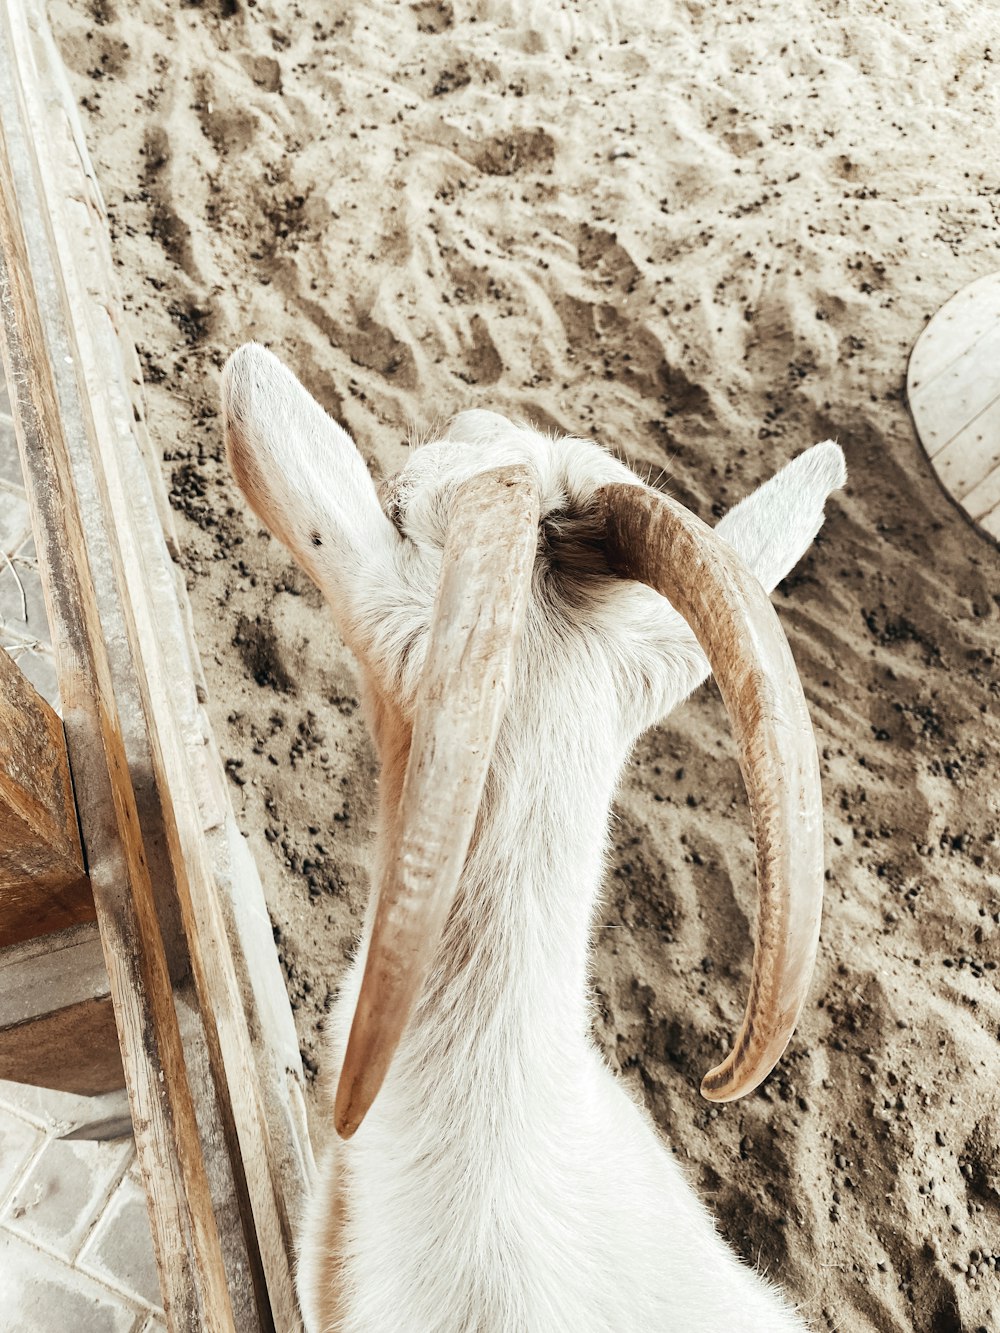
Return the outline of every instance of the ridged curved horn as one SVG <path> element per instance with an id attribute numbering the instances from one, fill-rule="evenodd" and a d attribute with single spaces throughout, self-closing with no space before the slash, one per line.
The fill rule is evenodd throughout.
<path id="1" fill-rule="evenodd" d="M 536 485 L 526 467 L 513 466 L 476 475 L 457 489 L 452 505 L 424 668 L 416 702 L 413 734 L 394 837 L 379 892 L 365 969 L 335 1101 L 335 1130 L 346 1140 L 356 1131 L 378 1092 L 429 973 L 466 858 L 499 725 L 505 709 L 515 654 L 523 625 L 537 543 L 539 505 Z"/>
<path id="2" fill-rule="evenodd" d="M 764 589 L 724 540 L 677 502 L 637 486 L 621 484 L 602 488 L 598 495 L 604 508 L 607 558 L 614 572 L 647 584 L 663 595 L 686 620 L 709 660 L 733 727 L 754 826 L 759 910 L 751 983 L 741 1029 L 730 1055 L 703 1078 L 701 1093 L 711 1101 L 730 1101 L 752 1091 L 770 1072 L 785 1049 L 803 1007 L 815 962 L 823 894 L 822 804 L 816 747 L 802 688 L 786 638 Z"/>

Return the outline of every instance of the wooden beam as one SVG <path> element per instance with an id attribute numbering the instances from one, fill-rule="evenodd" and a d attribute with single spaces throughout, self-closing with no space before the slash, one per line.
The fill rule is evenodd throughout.
<path id="1" fill-rule="evenodd" d="M 16 100 L 20 72 L 11 61 L 10 30 L 0 48 L 0 97 L 8 99 L 0 130 L 0 290 L 4 327 L 4 359 L 58 662 L 66 732 L 73 763 L 81 822 L 111 987 L 141 1171 L 157 1203 L 151 1214 L 162 1295 L 171 1330 L 236 1332 L 153 891 L 146 860 L 94 584 L 94 572 L 107 564 L 112 535 L 81 502 L 95 484 L 82 475 L 91 446 L 79 419 L 57 392 L 52 368 L 73 363 L 68 343 L 51 324 L 46 337 L 40 307 L 61 308 L 58 280 L 46 255 L 47 228 L 25 230 L 21 216 L 40 218 L 25 121 Z"/>
<path id="2" fill-rule="evenodd" d="M 107 997 L 82 1001 L 14 1026 L 0 1033 L 0 1078 L 82 1095 L 93 1096 L 120 1088 L 125 1084 L 112 1001 Z"/>
<path id="3" fill-rule="evenodd" d="M 125 1082 L 107 973 L 97 924 L 92 922 L 0 949 L 0 1078 L 90 1096 L 122 1088 Z"/>
<path id="4" fill-rule="evenodd" d="M 102 641 L 141 844 L 156 892 L 155 906 L 177 1004 L 188 1083 L 194 1102 L 237 1328 L 292 1330 L 300 1326 L 292 1288 L 290 1219 L 299 1209 L 310 1161 L 298 1045 L 259 881 L 233 817 L 221 765 L 202 706 L 204 696 L 184 588 L 168 552 L 171 523 L 156 459 L 145 433 L 140 372 L 122 323 L 103 207 L 41 0 L 6 0 L 6 32 L 10 77 L 0 67 L 0 123 L 12 123 L 23 147 L 18 202 L 25 213 L 38 308 L 62 425 L 71 496 L 76 505 L 98 617 L 82 616 Z M 146 1177 L 155 1235 L 164 1230 L 157 1178 Z M 125 939 L 100 920 L 112 973 Z M 95 857 L 87 819 L 82 836 L 96 882 Z M 76 773 L 76 737 L 66 713 L 70 756 Z M 42 569 L 48 593 L 60 571 Z"/>
<path id="5" fill-rule="evenodd" d="M 9 655 L 0 649 L 0 915 L 0 948 L 94 918 L 93 897 L 85 873 L 62 722 L 52 708 L 35 690 Z"/>

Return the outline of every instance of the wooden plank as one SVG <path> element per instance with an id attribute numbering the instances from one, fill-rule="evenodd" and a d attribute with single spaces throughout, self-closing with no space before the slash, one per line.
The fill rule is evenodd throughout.
<path id="1" fill-rule="evenodd" d="M 58 663 L 65 727 L 77 792 L 81 827 L 110 981 L 141 1171 L 157 1205 L 151 1210 L 162 1297 L 172 1330 L 231 1330 L 235 1327 L 160 929 L 117 710 L 113 680 L 94 587 L 94 564 L 100 569 L 112 537 L 94 512 L 81 513 L 78 472 L 86 470 L 91 447 L 72 404 L 58 397 L 53 368 L 73 366 L 69 347 L 57 326 L 43 330 L 39 309 L 60 310 L 60 295 L 48 252 L 48 231 L 36 192 L 27 122 L 15 94 L 20 82 L 8 27 L 0 44 L 0 297 L 4 326 L 4 358 Z"/>
<path id="2" fill-rule="evenodd" d="M 189 664 L 169 660 L 162 609 L 166 599 L 150 597 L 150 584 L 175 577 L 148 548 L 148 536 L 160 529 L 148 486 L 144 488 L 134 465 L 123 462 L 119 441 L 124 429 L 131 443 L 135 416 L 129 403 L 115 402 L 108 392 L 108 365 L 117 353 L 116 336 L 106 302 L 86 304 L 86 288 L 100 278 L 79 283 L 81 260 L 98 250 L 105 232 L 88 191 L 67 192 L 65 225 L 55 240 L 65 251 L 62 266 L 73 323 L 76 360 L 88 386 L 86 402 L 93 415 L 92 444 L 98 455 L 121 554 L 121 576 L 129 615 L 126 629 L 137 670 L 142 713 L 149 722 L 144 759 L 155 776 L 162 830 L 194 974 L 208 1055 L 220 1101 L 221 1125 L 249 1212 L 245 1221 L 253 1230 L 253 1268 L 261 1267 L 260 1304 L 279 1329 L 293 1329 L 299 1322 L 292 1278 L 292 1240 L 290 1214 L 250 1036 L 244 998 L 229 943 L 231 935 L 217 891 L 176 710 L 179 678 L 190 674 Z M 70 170 L 76 146 L 72 141 L 62 144 L 65 169 Z M 54 147 L 59 148 L 58 125 L 53 132 Z"/>
<path id="3" fill-rule="evenodd" d="M 115 688 L 124 751 L 133 783 L 138 819 L 173 989 L 186 1070 L 201 1142 L 205 1147 L 205 1167 L 236 1327 L 248 1331 L 271 1328 L 268 1296 L 250 1218 L 242 1161 L 225 1150 L 236 1139 L 226 1086 L 217 1087 L 210 1062 L 205 1017 L 197 994 L 168 841 L 164 806 L 151 752 L 150 728 L 128 623 L 135 587 L 126 587 L 126 573 L 136 574 L 135 556 L 109 540 L 92 549 L 91 558 L 101 617 Z M 108 439 L 119 441 L 136 414 L 127 392 L 114 401 L 114 410 L 94 419 L 94 398 L 104 405 L 121 359 L 117 338 L 102 348 L 97 373 L 88 365 L 88 386 L 77 383 L 91 344 L 79 337 L 91 313 L 111 328 L 112 299 L 97 280 L 80 281 L 75 262 L 88 254 L 95 240 L 107 235 L 80 204 L 91 184 L 75 154 L 77 177 L 66 173 L 67 162 L 42 153 L 52 145 L 46 126 L 65 142 L 64 79 L 42 11 L 25 24 L 22 6 L 7 7 L 12 26 L 21 23 L 22 57 L 33 37 L 57 63 L 25 66 L 20 89 L 33 135 L 42 205 L 52 234 L 51 253 L 58 273 L 61 308 L 49 307 L 42 314 L 72 349 L 73 368 L 54 365 L 61 402 L 68 407 L 91 446 L 75 476 L 83 510 L 118 539 L 129 518 L 149 543 L 164 545 L 160 527 L 163 511 L 149 501 L 150 479 L 141 459 L 127 480 L 126 497 L 110 502 L 100 454 Z M 151 611 L 162 644 L 171 638 L 170 615 L 177 616 L 174 583 Z M 171 663 L 171 685 L 175 699 L 196 690 L 189 661 Z M 65 194 L 78 213 L 67 219 L 58 214 L 50 194 L 58 200 Z M 154 1180 L 147 1183 L 150 1208 L 158 1206 Z"/>
<path id="4" fill-rule="evenodd" d="M 147 431 L 141 372 L 117 289 L 106 215 L 65 74 L 51 38 L 41 0 L 27 0 L 39 72 L 27 91 L 35 98 L 36 123 L 44 119 L 39 89 L 47 88 L 48 158 L 45 173 L 54 229 L 61 242 L 62 265 L 73 292 L 69 304 L 87 396 L 93 409 L 107 474 L 119 478 L 119 494 L 127 498 L 116 514 L 116 525 L 134 554 L 124 562 L 133 604 L 148 610 L 136 617 L 137 631 L 146 635 L 140 658 L 155 664 L 163 687 L 149 696 L 157 704 L 156 729 L 170 734 L 176 743 L 170 791 L 183 791 L 193 816 L 184 825 L 188 839 L 202 835 L 197 864 L 214 879 L 214 895 L 223 918 L 238 990 L 238 1012 L 245 1014 L 269 1136 L 273 1170 L 278 1173 L 284 1217 L 300 1213 L 306 1181 L 313 1168 L 304 1097 L 304 1079 L 297 1036 L 259 875 L 236 821 L 223 768 L 204 705 L 208 692 L 198 657 L 194 627 L 183 574 L 175 563 L 178 545 L 158 459 Z M 134 767 L 151 767 L 149 756 Z M 213 888 L 202 878 L 202 893 Z"/>
<path id="5" fill-rule="evenodd" d="M 996 540 L 1000 542 L 1000 505 L 998 505 L 982 517 L 981 524 L 984 530 L 992 537 Z"/>
<path id="6" fill-rule="evenodd" d="M 33 1020 L 55 1010 L 89 999 L 104 999 L 110 997 L 110 983 L 104 960 L 100 932 L 95 921 L 0 950 L 0 1030 Z"/>
<path id="7" fill-rule="evenodd" d="M 164 654 L 163 625 L 143 585 L 147 571 L 138 530 L 149 532 L 157 521 L 155 513 L 145 514 L 110 442 L 115 439 L 115 424 L 100 393 L 87 395 L 95 414 L 94 446 L 100 453 L 110 512 L 119 516 L 115 530 L 120 544 L 124 584 L 130 593 L 127 633 L 132 644 L 144 716 L 152 721 L 148 734 L 148 761 L 155 776 L 166 846 L 199 999 L 208 1054 L 222 1106 L 222 1121 L 233 1163 L 240 1169 L 266 1289 L 259 1292 L 278 1328 L 291 1329 L 299 1325 L 292 1273 L 292 1225 L 270 1136 L 270 1129 L 226 923 L 209 860 L 180 732 L 173 714 L 177 679 Z M 91 331 L 78 316 L 73 323 L 79 365 L 91 382 L 106 378 L 107 359 L 87 336 Z M 76 248 L 93 219 L 80 215 L 71 231 Z"/>
<path id="8" fill-rule="evenodd" d="M 62 722 L 48 703 L 42 699 L 7 653 L 0 649 L 0 893 L 0 948 L 95 917 L 93 900 L 84 867 Z"/>
<path id="9" fill-rule="evenodd" d="M 0 1078 L 91 1096 L 124 1087 L 124 1076 L 100 935 L 96 923 L 92 922 L 0 949 Z"/>
<path id="10" fill-rule="evenodd" d="M 945 492 L 982 533 L 994 539 L 1000 536 L 1000 343 L 1000 273 L 992 273 L 962 289 L 935 314 L 912 349 L 907 376 L 907 396 L 917 435 Z"/>
<path id="11" fill-rule="evenodd" d="M 1000 466 L 998 466 L 962 497 L 962 505 L 975 522 L 981 522 L 1000 505 Z"/>
<path id="12" fill-rule="evenodd" d="M 981 413 L 954 435 L 947 445 L 932 457 L 932 462 L 942 482 L 951 494 L 964 503 L 968 494 L 985 481 L 1000 465 L 1000 374 L 997 379 L 998 394 Z"/>
<path id="13" fill-rule="evenodd" d="M 0 1032 L 0 1078 L 81 1095 L 94 1096 L 122 1087 L 125 1081 L 117 1036 L 114 1007 L 108 996 L 104 999 L 85 1000 Z"/>
<path id="14" fill-rule="evenodd" d="M 996 400 L 1000 390 L 997 369 L 1000 364 L 1000 321 L 962 352 L 948 367 L 925 383 L 909 392 L 911 410 L 921 421 L 921 438 L 932 459 L 943 450 Z M 924 336 L 931 337 L 935 331 L 929 326 Z"/>
<path id="15" fill-rule="evenodd" d="M 915 396 L 930 388 L 935 379 L 968 353 L 969 349 L 1000 323 L 1000 273 L 991 273 L 963 288 L 938 311 L 917 340 L 908 365 L 908 394 Z"/>
<path id="16" fill-rule="evenodd" d="M 210 1061 L 218 1096 L 217 1116 L 207 1115 L 207 1092 L 195 1100 L 203 1137 L 225 1143 L 249 1245 L 242 1280 L 227 1256 L 233 1300 L 245 1302 L 237 1327 L 257 1326 L 251 1291 L 256 1282 L 261 1321 L 288 1330 L 300 1325 L 292 1291 L 290 1217 L 298 1211 L 310 1160 L 298 1046 L 259 883 L 232 815 L 219 761 L 197 693 L 200 674 L 192 644 L 182 584 L 170 561 L 160 525 L 170 521 L 159 476 L 143 427 L 144 406 L 134 392 L 138 375 L 133 348 L 122 341 L 103 209 L 67 91 L 59 89 L 61 73 L 41 6 L 9 3 L 12 27 L 19 32 L 20 86 L 40 163 L 36 170 L 58 259 L 63 320 L 83 394 L 80 416 L 100 478 L 100 488 L 88 497 L 88 513 L 101 512 L 114 540 L 108 540 L 110 575 L 122 595 L 122 620 L 104 636 L 124 645 L 134 668 L 134 690 L 119 691 L 119 711 L 147 848 L 160 855 L 161 922 L 167 881 L 172 886 L 197 987 L 180 1010 L 192 1033 L 185 1037 L 189 1074 L 196 1083 Z M 133 393 L 121 388 L 123 362 L 131 368 Z M 232 1222 L 232 1206 L 217 1199 L 216 1214 Z M 222 1229 L 223 1250 L 233 1239 L 227 1224 Z M 34 66 L 23 55 L 30 44 Z M 224 1175 L 217 1156 L 210 1165 Z"/>
<path id="17" fill-rule="evenodd" d="M 1000 467 L 1000 395 L 996 396 L 986 409 L 962 430 L 931 460 L 944 487 L 968 509 L 964 499 Z"/>

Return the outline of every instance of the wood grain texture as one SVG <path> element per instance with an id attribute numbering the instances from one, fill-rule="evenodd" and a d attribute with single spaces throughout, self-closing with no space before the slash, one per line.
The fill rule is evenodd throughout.
<path id="1" fill-rule="evenodd" d="M 103 304 L 86 303 L 88 283 L 78 283 L 78 272 L 88 254 L 96 260 L 105 234 L 98 198 L 81 189 L 62 200 L 68 225 L 55 237 L 63 251 L 62 262 L 78 366 L 88 388 L 84 398 L 91 419 L 89 427 L 117 543 L 115 576 L 124 595 L 126 636 L 134 666 L 136 701 L 129 714 L 142 721 L 136 736 L 126 738 L 133 770 L 152 774 L 156 808 L 140 812 L 140 821 L 162 844 L 164 871 L 172 883 L 194 979 L 202 1034 L 218 1100 L 218 1129 L 225 1142 L 247 1243 L 250 1285 L 228 1264 L 234 1301 L 246 1296 L 251 1284 L 256 1291 L 258 1311 L 242 1310 L 240 1328 L 259 1318 L 284 1330 L 299 1325 L 291 1272 L 291 1224 L 279 1157 L 274 1150 L 241 987 L 230 942 L 234 935 L 221 904 L 205 839 L 203 818 L 192 779 L 182 724 L 176 710 L 179 680 L 191 674 L 190 662 L 172 660 L 163 616 L 167 596 L 156 597 L 155 580 L 172 579 L 173 569 L 164 570 L 148 540 L 151 531 L 159 532 L 159 516 L 153 507 L 143 510 L 153 495 L 123 457 L 122 434 L 131 427 L 132 412 L 109 393 L 108 359 L 116 354 L 116 337 Z M 78 148 L 72 141 L 59 140 L 68 172 Z M 88 269 L 89 285 L 102 279 L 96 261 Z M 135 462 L 143 463 L 130 436 Z"/>
<path id="2" fill-rule="evenodd" d="M 942 483 L 970 515 L 976 517 L 968 503 L 968 497 L 1000 471 L 1000 370 L 991 369 L 997 394 L 984 408 L 953 434 L 946 445 L 932 456 L 932 463 Z M 999 353 L 996 365 L 1000 367 Z"/>
<path id="3" fill-rule="evenodd" d="M 731 721 L 753 821 L 759 906 L 753 968 L 742 1026 L 727 1060 L 703 1078 L 702 1094 L 713 1100 L 730 1100 L 750 1092 L 771 1071 L 788 1043 L 803 1006 L 815 962 L 823 897 L 823 826 L 818 757 L 808 710 L 788 643 L 765 591 L 728 545 L 700 520 L 672 499 L 634 485 L 607 486 L 597 493 L 606 517 L 606 549 L 611 569 L 658 590 L 686 620 L 706 654 Z"/>
<path id="4" fill-rule="evenodd" d="M 90 446 L 64 369 L 62 401 L 52 372 L 74 364 L 61 315 L 60 293 L 32 171 L 31 137 L 16 95 L 25 68 L 13 59 L 14 35 L 8 25 L 0 28 L 0 288 L 4 330 L 4 360 L 57 658 L 66 734 L 77 792 L 80 820 L 107 964 L 141 1171 L 156 1204 L 151 1213 L 162 1296 L 172 1330 L 234 1330 L 235 1326 L 160 929 L 115 698 L 114 683 L 94 588 L 94 568 L 107 561 L 111 539 L 95 502 Z"/>
<path id="5" fill-rule="evenodd" d="M 0 649 L 0 948 L 95 917 L 93 899 L 85 871 L 62 723 L 52 708 L 34 689 L 8 654 Z"/>
<path id="6" fill-rule="evenodd" d="M 0 1078 L 81 1095 L 93 1096 L 121 1088 L 125 1083 L 113 1006 L 110 997 L 84 1000 L 0 1031 Z"/>
<path id="7" fill-rule="evenodd" d="M 0 1078 L 89 1095 L 124 1087 L 124 1077 L 106 967 L 98 927 L 93 921 L 0 949 Z"/>
<path id="8" fill-rule="evenodd" d="M 92 541 L 89 554 L 115 691 L 118 715 L 144 849 L 157 886 L 156 905 L 181 1018 L 181 1034 L 202 1142 L 213 1146 L 206 1165 L 237 1328 L 295 1329 L 300 1325 L 291 1282 L 291 1218 L 302 1194 L 310 1155 L 300 1088 L 302 1075 L 294 1029 L 257 876 L 235 828 L 218 757 L 196 692 L 200 675 L 178 573 L 170 562 L 171 522 L 155 460 L 142 424 L 145 414 L 135 350 L 122 335 L 104 209 L 42 8 L 28 0 L 7 6 L 22 69 L 20 94 L 30 123 L 47 131 L 33 137 L 41 199 L 57 273 L 56 302 L 44 306 L 46 331 L 60 319 L 73 364 L 71 372 L 54 363 L 64 417 L 73 417 L 82 441 L 74 477 L 78 500 L 102 537 Z M 233 903 L 256 889 L 266 934 L 250 962 L 244 951 L 245 932 Z"/>
<path id="9" fill-rule="evenodd" d="M 945 492 L 978 530 L 994 540 L 1000 539 L 1000 272 L 987 275 L 962 289 L 934 315 L 914 345 L 907 370 L 907 398 L 917 435 Z"/>
<path id="10" fill-rule="evenodd" d="M 105 998 L 110 994 L 109 980 L 104 960 L 99 929 L 96 922 L 90 922 L 0 949 L 0 1029 L 8 1028 L 86 999 Z"/>

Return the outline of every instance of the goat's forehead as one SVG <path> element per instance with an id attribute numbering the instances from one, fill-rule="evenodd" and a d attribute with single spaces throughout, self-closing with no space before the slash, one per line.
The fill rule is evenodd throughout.
<path id="1" fill-rule="evenodd" d="M 486 469 L 525 463 L 536 468 L 544 468 L 552 447 L 552 441 L 530 427 L 516 424 L 493 412 L 476 410 L 461 413 L 452 420 L 441 437 L 416 449 L 403 472 L 408 477 L 426 476 L 430 481 L 439 476 L 442 480 L 464 478 Z"/>
<path id="2" fill-rule="evenodd" d="M 455 484 L 488 469 L 525 464 L 537 476 L 543 504 L 551 493 L 590 489 L 612 481 L 634 478 L 628 468 L 591 440 L 546 435 L 525 424 L 512 422 L 493 412 L 476 410 L 460 413 L 451 422 L 441 438 L 416 448 L 401 473 L 392 480 L 394 490 L 401 489 L 411 498 L 423 489 L 432 490 Z"/>

